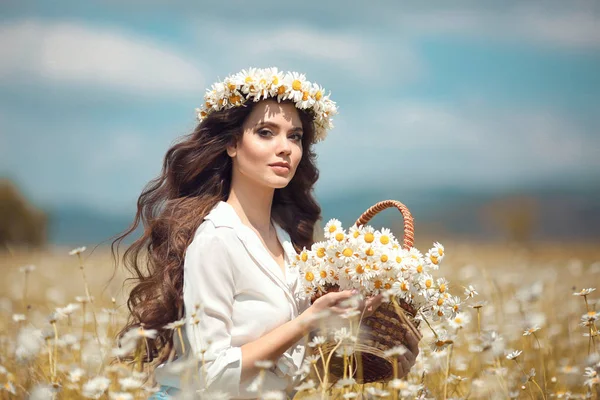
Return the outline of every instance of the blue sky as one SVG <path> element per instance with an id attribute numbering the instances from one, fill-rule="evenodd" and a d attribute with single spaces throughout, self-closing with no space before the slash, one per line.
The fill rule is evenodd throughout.
<path id="1" fill-rule="evenodd" d="M 243 68 L 272 66 L 305 73 L 307 78 L 329 89 L 340 110 L 327 140 L 317 145 L 321 177 L 316 188 L 318 196 L 334 198 L 350 188 L 402 187 L 413 190 L 444 186 L 468 189 L 507 189 L 541 183 L 563 183 L 600 177 L 600 54 L 600 1 L 474 1 L 438 2 L 370 1 L 360 8 L 340 0 L 291 2 L 243 1 L 201 2 L 191 1 L 91 1 L 33 2 L 8 0 L 0 4 L 0 175 L 13 179 L 39 205 L 79 204 L 110 213 L 131 210 L 143 186 L 159 172 L 163 157 L 170 144 L 195 126 L 194 108 L 201 104 L 205 86 Z"/>

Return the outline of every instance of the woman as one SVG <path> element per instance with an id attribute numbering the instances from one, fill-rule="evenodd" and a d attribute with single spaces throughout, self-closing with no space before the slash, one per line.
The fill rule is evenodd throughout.
<path id="1" fill-rule="evenodd" d="M 339 304 L 353 295 L 350 291 L 326 294 L 311 304 L 299 296 L 302 289 L 297 271 L 289 265 L 300 249 L 312 246 L 314 225 L 320 217 L 320 209 L 311 193 L 318 176 L 312 145 L 325 137 L 337 108 L 319 85 L 312 84 L 296 73 L 284 74 L 273 68 L 245 70 L 216 84 L 206 93 L 203 107 L 197 110 L 200 123 L 194 132 L 169 150 L 164 161 L 162 174 L 149 185 L 139 198 L 136 218 L 132 228 L 117 240 L 121 240 L 143 222 L 144 234 L 124 254 L 125 263 L 134 271 L 137 282 L 128 299 L 131 318 L 125 330 L 143 323 L 144 329 L 158 329 L 158 337 L 150 343 L 150 357 L 159 365 L 154 375 L 163 388 L 154 398 L 165 398 L 189 382 L 197 382 L 204 390 L 228 392 L 233 398 L 255 398 L 258 394 L 248 388 L 260 371 L 257 361 L 271 360 L 273 365 L 264 365 L 262 390 L 292 390 L 304 377 L 300 369 L 306 351 L 302 339 L 318 322 L 316 317 L 325 313 L 340 313 L 347 311 Z M 203 365 L 187 376 L 177 364 L 185 364 L 183 353 L 205 359 Z M 417 341 L 413 338 L 412 348 L 399 363 L 401 374 L 406 376 L 418 352 Z M 378 295 L 360 304 L 370 316 L 383 299 Z M 186 321 L 182 330 L 164 330 L 165 325 L 178 320 Z M 173 354 L 179 360 L 164 363 Z"/>

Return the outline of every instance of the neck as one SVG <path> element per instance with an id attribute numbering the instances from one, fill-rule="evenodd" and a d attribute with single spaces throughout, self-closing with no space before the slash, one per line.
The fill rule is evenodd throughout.
<path id="1" fill-rule="evenodd" d="M 271 231 L 271 209 L 274 192 L 274 188 L 260 188 L 250 182 L 243 182 L 240 180 L 233 180 L 228 198 L 226 202 L 234 208 L 243 223 L 262 233 L 267 234 Z"/>

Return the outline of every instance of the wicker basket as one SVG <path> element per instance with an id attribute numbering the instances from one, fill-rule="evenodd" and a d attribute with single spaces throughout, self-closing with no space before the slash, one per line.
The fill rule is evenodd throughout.
<path id="1" fill-rule="evenodd" d="M 358 343 L 355 348 L 356 366 L 362 366 L 362 374 L 355 370 L 354 378 L 359 383 L 367 383 L 388 380 L 393 376 L 392 360 L 384 356 L 385 351 L 401 344 L 406 344 L 405 336 L 410 330 L 420 337 L 417 329 L 419 321 L 414 320 L 416 310 L 405 302 L 401 300 L 398 311 L 393 303 L 385 303 L 380 306 L 373 315 L 363 320 L 361 326 L 358 337 Z M 386 200 L 377 203 L 364 212 L 356 222 L 358 226 L 364 225 L 378 213 L 386 208 L 395 207 L 400 211 L 403 217 L 404 227 L 403 247 L 407 249 L 412 248 L 414 241 L 414 223 L 412 215 L 406 206 L 397 200 Z M 331 360 L 330 375 L 338 379 L 343 376 L 343 359 L 334 356 Z M 328 342 L 323 345 L 323 351 L 329 353 L 336 343 Z M 327 292 L 339 291 L 339 286 L 327 287 Z M 362 329 L 365 324 L 368 329 Z M 321 296 L 315 296 L 313 300 Z"/>

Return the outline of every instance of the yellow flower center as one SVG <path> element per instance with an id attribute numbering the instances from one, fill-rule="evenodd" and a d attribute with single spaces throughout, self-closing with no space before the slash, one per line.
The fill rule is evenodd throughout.
<path id="1" fill-rule="evenodd" d="M 390 283 L 386 283 L 385 282 L 384 287 L 386 290 L 391 288 L 391 287 Z"/>
<path id="2" fill-rule="evenodd" d="M 432 281 L 431 279 L 427 279 L 425 282 L 425 286 L 428 288 L 430 288 L 432 285 Z"/>
<path id="3" fill-rule="evenodd" d="M 380 242 L 385 245 L 387 245 L 388 244 L 390 240 L 388 236 L 386 235 L 382 235 L 380 238 Z"/>
<path id="4" fill-rule="evenodd" d="M 432 263 L 437 265 L 438 263 L 438 257 L 437 257 L 433 255 L 432 256 L 431 254 L 430 259 Z"/>
<path id="5" fill-rule="evenodd" d="M 456 317 L 455 320 L 456 323 L 461 324 L 463 321 L 461 317 Z"/>
<path id="6" fill-rule="evenodd" d="M 381 280 L 376 280 L 375 279 L 374 286 L 376 289 L 380 289 L 382 287 L 383 283 Z"/>
<path id="7" fill-rule="evenodd" d="M 353 255 L 353 250 L 350 248 L 345 248 L 342 253 L 345 257 L 349 257 Z"/>
<path id="8" fill-rule="evenodd" d="M 373 256 L 374 254 L 374 250 L 370 247 L 365 251 L 367 252 L 365 252 L 367 256 Z"/>
<path id="9" fill-rule="evenodd" d="M 374 241 L 374 237 L 373 233 L 369 233 L 371 232 L 367 233 L 366 233 L 364 237 L 365 242 L 370 243 L 372 243 Z"/>
<path id="10" fill-rule="evenodd" d="M 423 271 L 423 267 L 422 265 L 418 265 L 416 269 L 416 270 L 418 273 L 422 273 Z"/>
<path id="11" fill-rule="evenodd" d="M 441 284 L 439 288 L 439 292 L 441 293 L 445 292 L 446 288 L 445 284 Z"/>
<path id="12" fill-rule="evenodd" d="M 229 83 L 228 86 L 229 90 L 233 91 L 234 90 L 236 89 L 236 85 L 232 83 Z"/>
<path id="13" fill-rule="evenodd" d="M 339 242 L 341 242 L 344 238 L 344 234 L 340 232 L 336 234 L 335 239 Z"/>
<path id="14" fill-rule="evenodd" d="M 253 81 L 252 77 L 248 76 L 245 78 L 245 82 L 247 83 L 251 83 Z"/>
<path id="15" fill-rule="evenodd" d="M 440 297 L 437 301 L 437 305 L 440 306 L 444 303 L 444 300 L 441 298 Z"/>
<path id="16" fill-rule="evenodd" d="M 442 310 L 438 310 L 437 313 L 438 316 L 442 317 L 444 314 Z"/>
<path id="17" fill-rule="evenodd" d="M 313 273 L 309 271 L 310 272 L 306 272 L 305 277 L 305 278 L 307 281 L 312 282 L 314 279 L 314 275 Z"/>
<path id="18" fill-rule="evenodd" d="M 266 83 L 267 83 L 265 79 L 264 78 L 260 80 L 260 84 L 262 85 L 266 85 Z"/>
<path id="19" fill-rule="evenodd" d="M 320 273 L 320 277 L 322 278 L 326 278 L 328 276 L 327 271 L 323 270 L 321 270 Z"/>
<path id="20" fill-rule="evenodd" d="M 202 118 L 206 117 L 207 115 L 207 113 L 203 111 L 200 113 Z"/>
<path id="21" fill-rule="evenodd" d="M 302 252 L 301 256 L 301 260 L 304 262 L 306 262 L 308 259 L 308 254 L 306 252 Z"/>
<path id="22" fill-rule="evenodd" d="M 354 230 L 353 236 L 355 239 L 359 237 L 360 233 L 357 229 L 355 232 Z"/>
<path id="23" fill-rule="evenodd" d="M 272 83 L 273 85 L 277 85 L 279 84 L 279 80 L 277 76 L 273 76 Z"/>
<path id="24" fill-rule="evenodd" d="M 387 254 L 382 254 L 380 259 L 382 263 L 386 262 L 388 259 L 388 258 Z"/>
<path id="25" fill-rule="evenodd" d="M 324 248 L 318 248 L 317 253 L 316 251 L 316 255 L 320 258 L 323 258 L 326 254 L 326 249 Z"/>
<path id="26" fill-rule="evenodd" d="M 362 265 L 359 264 L 356 268 L 355 271 L 360 274 L 364 273 L 364 269 Z"/>
<path id="27" fill-rule="evenodd" d="M 236 104 L 241 101 L 241 97 L 237 95 L 233 95 L 229 97 L 229 100 L 231 104 Z"/>
<path id="28" fill-rule="evenodd" d="M 408 291 L 408 284 L 407 286 L 406 282 L 402 282 L 401 286 L 401 290 L 404 291 Z"/>
<path id="29" fill-rule="evenodd" d="M 205 102 L 205 106 L 206 108 L 210 108 L 213 106 L 208 102 L 209 101 Z"/>
<path id="30" fill-rule="evenodd" d="M 300 91 L 302 86 L 300 81 L 298 80 L 294 80 L 292 84 L 292 89 L 296 91 Z"/>
<path id="31" fill-rule="evenodd" d="M 282 86 L 279 86 L 277 91 L 279 95 L 281 95 L 285 94 L 286 90 L 286 88 L 283 84 Z"/>
<path id="32" fill-rule="evenodd" d="M 400 256 L 396 256 L 396 261 L 397 263 L 401 263 L 402 262 L 402 258 Z"/>
<path id="33" fill-rule="evenodd" d="M 331 225 L 329 228 L 329 233 L 332 233 L 336 231 L 337 229 L 335 225 Z"/>
<path id="34" fill-rule="evenodd" d="M 302 100 L 305 101 L 309 99 L 309 93 L 305 91 L 304 90 Z"/>
<path id="35" fill-rule="evenodd" d="M 322 92 L 321 91 L 317 91 L 315 95 L 315 99 L 318 101 L 321 100 L 322 96 Z"/>
<path id="36" fill-rule="evenodd" d="M 437 248 L 439 256 L 443 256 L 444 254 L 444 248 L 443 250 L 440 246 L 439 248 Z"/>

